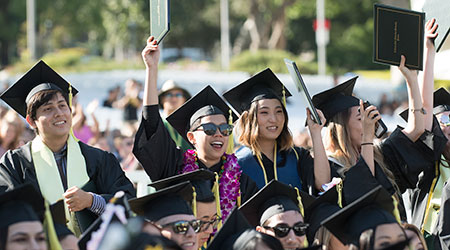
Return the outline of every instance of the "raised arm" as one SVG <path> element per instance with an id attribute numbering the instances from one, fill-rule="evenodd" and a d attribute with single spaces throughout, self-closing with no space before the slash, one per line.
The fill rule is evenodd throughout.
<path id="1" fill-rule="evenodd" d="M 364 109 L 363 101 L 360 99 L 360 110 L 363 132 L 361 144 L 361 156 L 364 160 L 369 168 L 373 176 L 375 176 L 374 150 L 373 142 L 375 135 L 374 133 L 375 129 L 375 123 L 382 118 L 376 107 L 372 105 Z"/>
<path id="2" fill-rule="evenodd" d="M 330 168 L 323 142 L 321 134 L 321 130 L 326 122 L 326 120 L 324 116 L 320 110 L 317 110 L 322 123 L 322 126 L 314 122 L 311 117 L 311 111 L 307 108 L 307 125 L 312 139 L 314 158 L 314 173 L 315 185 L 316 189 L 322 191 L 322 185 L 331 182 L 331 177 Z"/>
<path id="3" fill-rule="evenodd" d="M 433 102 L 434 80 L 434 73 L 435 49 L 434 40 L 438 35 L 437 31 L 438 25 L 435 19 L 433 18 L 426 23 L 425 30 L 425 38 L 424 67 L 423 76 L 419 84 L 423 106 L 427 113 L 425 116 L 425 129 L 431 132 L 433 121 Z"/>
<path id="4" fill-rule="evenodd" d="M 142 52 L 142 56 L 144 63 L 146 67 L 146 74 L 144 91 L 143 104 L 144 106 L 153 105 L 158 105 L 157 82 L 158 63 L 160 54 L 159 45 L 158 47 L 157 42 L 153 37 L 149 37 L 147 41 L 147 45 Z"/>
<path id="5" fill-rule="evenodd" d="M 408 69 L 405 65 L 406 59 L 402 54 L 399 69 L 405 78 L 407 83 L 408 95 L 408 102 L 409 106 L 407 126 L 402 131 L 411 141 L 415 141 L 423 134 L 425 127 L 425 119 L 424 108 L 421 97 L 418 82 L 417 71 Z M 431 112 L 431 109 L 425 109 L 425 113 Z"/>

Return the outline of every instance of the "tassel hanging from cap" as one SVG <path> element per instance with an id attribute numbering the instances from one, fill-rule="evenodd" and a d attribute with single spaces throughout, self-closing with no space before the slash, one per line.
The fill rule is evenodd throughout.
<path id="1" fill-rule="evenodd" d="M 302 216 L 303 218 L 304 216 L 304 209 L 302 201 L 300 194 L 300 192 L 298 188 L 296 186 L 295 189 L 297 193 L 297 197 L 298 205 L 300 212 Z"/>
<path id="2" fill-rule="evenodd" d="M 393 203 L 394 207 L 393 212 L 393 214 L 399 224 L 401 224 L 401 220 L 400 213 L 398 207 L 398 202 L 395 196 L 396 195 L 392 195 Z"/>
<path id="3" fill-rule="evenodd" d="M 234 151 L 234 143 L 233 134 L 232 132 L 229 136 L 228 140 L 228 144 L 226 152 L 228 154 L 232 154 Z M 229 125 L 233 125 L 233 120 L 232 111 L 233 110 L 229 109 L 229 114 L 228 123 Z"/>
<path id="4" fill-rule="evenodd" d="M 341 209 L 343 206 L 342 199 L 342 195 L 343 185 L 342 178 L 339 183 L 336 185 L 336 189 L 338 196 L 338 205 Z"/>
<path id="5" fill-rule="evenodd" d="M 68 96 L 69 108 L 72 110 L 73 95 L 72 90 L 72 86 L 69 81 L 68 84 L 69 84 L 68 91 Z M 74 135 L 73 128 L 74 127 L 71 127 L 69 132 L 72 137 L 78 142 L 80 140 Z"/>
<path id="6" fill-rule="evenodd" d="M 54 225 L 53 219 L 50 210 L 49 205 L 47 201 L 45 201 L 45 208 L 44 221 L 43 225 L 47 234 L 47 241 L 49 249 L 56 250 L 62 250 L 62 248 L 59 242 Z"/>
<path id="7" fill-rule="evenodd" d="M 197 194 L 196 193 L 195 187 L 192 187 L 193 191 L 192 205 L 192 209 L 194 217 L 197 217 L 197 206 L 196 201 L 197 203 L 196 198 Z"/>
<path id="8" fill-rule="evenodd" d="M 219 177 L 217 173 L 215 173 L 215 180 L 213 186 L 212 191 L 214 195 L 216 204 L 216 212 L 219 217 L 222 218 L 221 206 L 220 202 L 219 185 Z M 219 230 L 222 226 L 222 220 L 223 219 L 219 220 L 219 225 L 218 223 L 217 230 Z"/>
<path id="9" fill-rule="evenodd" d="M 238 207 L 242 206 L 241 205 L 241 192 L 239 188 L 239 196 L 237 198 L 237 202 L 236 200 L 237 206 Z"/>
<path id="10" fill-rule="evenodd" d="M 286 109 L 286 93 L 284 85 L 283 84 L 282 93 L 283 96 L 282 97 L 283 104 Z"/>

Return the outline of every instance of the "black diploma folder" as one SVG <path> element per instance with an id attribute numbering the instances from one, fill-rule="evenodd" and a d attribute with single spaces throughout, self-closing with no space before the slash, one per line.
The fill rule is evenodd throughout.
<path id="1" fill-rule="evenodd" d="M 396 65 L 400 64 L 401 55 L 406 56 L 406 66 L 411 69 L 422 70 L 423 66 L 424 26 L 425 13 L 379 4 L 374 4 L 374 49 L 373 58 L 374 62 L 385 64 Z"/>

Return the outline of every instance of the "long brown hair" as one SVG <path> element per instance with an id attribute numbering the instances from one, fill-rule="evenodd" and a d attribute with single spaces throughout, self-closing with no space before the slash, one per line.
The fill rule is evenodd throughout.
<path id="1" fill-rule="evenodd" d="M 249 147 L 255 155 L 261 156 L 261 150 L 260 146 L 258 142 L 259 134 L 259 128 L 257 118 L 258 105 L 257 100 L 250 105 L 250 108 L 242 113 L 241 116 L 237 122 L 238 142 L 243 145 Z M 285 120 L 282 131 L 276 140 L 279 151 L 287 151 L 293 147 L 293 140 L 292 135 L 288 127 L 288 117 L 287 112 L 283 104 L 282 107 Z"/>

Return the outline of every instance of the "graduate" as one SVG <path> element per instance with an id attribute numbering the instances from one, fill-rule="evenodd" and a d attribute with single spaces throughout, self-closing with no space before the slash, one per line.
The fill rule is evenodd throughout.
<path id="1" fill-rule="evenodd" d="M 129 202 L 131 209 L 138 215 L 143 217 L 146 222 L 141 231 L 151 234 L 161 235 L 176 242 L 183 250 L 198 250 L 197 235 L 202 225 L 200 221 L 195 218 L 191 205 L 193 201 L 193 186 L 188 182 L 183 182 L 170 187 L 165 188 L 145 196 L 139 198 L 131 199 Z"/>
<path id="2" fill-rule="evenodd" d="M 394 207 L 391 201 L 391 195 L 381 186 L 379 186 L 340 210 L 323 221 L 322 224 L 342 242 L 347 245 L 349 245 L 349 249 L 371 250 L 386 249 L 393 247 L 398 250 L 407 249 L 409 243 L 403 228 L 398 223 L 393 213 Z"/>
<path id="3" fill-rule="evenodd" d="M 201 169 L 167 178 L 148 184 L 158 190 L 172 186 L 186 181 L 190 181 L 195 190 L 196 207 L 195 214 L 196 218 L 200 220 L 201 226 L 200 230 L 198 233 L 198 246 L 202 246 L 206 247 L 206 244 L 221 221 L 220 211 L 220 198 L 218 194 L 218 189 L 215 179 L 215 174 L 210 171 L 202 169 Z M 213 188 L 216 194 L 214 194 L 212 190 Z"/>
<path id="4" fill-rule="evenodd" d="M 157 68 L 160 52 L 155 39 L 150 37 L 142 53 L 143 60 L 146 66 L 146 78 L 144 96 L 143 118 L 135 138 L 133 152 L 152 181 L 155 181 L 181 173 L 189 172 L 198 169 L 207 169 L 218 174 L 222 219 L 226 218 L 233 208 L 253 195 L 257 190 L 256 184 L 247 176 L 240 171 L 240 167 L 234 154 L 225 154 L 233 126 L 227 121 L 230 115 L 236 117 L 233 113 L 229 114 L 230 108 L 209 85 L 169 116 L 167 120 L 182 136 L 194 146 L 195 150 L 182 151 L 171 138 L 169 132 L 164 126 L 158 110 L 157 81 Z"/>
<path id="5" fill-rule="evenodd" d="M 256 231 L 238 209 L 234 209 L 222 228 L 217 234 L 207 249 L 210 250 L 279 250 L 283 248 L 280 242 L 275 237 Z"/>
<path id="6" fill-rule="evenodd" d="M 135 191 L 132 184 L 125 176 L 118 161 L 112 154 L 87 145 L 77 140 L 71 132 L 72 121 L 70 104 L 71 96 L 76 94 L 78 91 L 42 61 L 40 61 L 14 84 L 3 93 L 0 97 L 18 113 L 27 120 L 28 124 L 35 130 L 36 136 L 34 140 L 15 150 L 8 151 L 0 161 L 0 192 L 10 191 L 20 184 L 29 183 L 42 193 L 43 197 L 51 203 L 64 199 L 66 203 L 66 214 L 69 221 L 69 227 L 76 235 L 80 235 L 103 211 L 107 201 L 118 191 L 123 190 L 129 198 L 135 196 Z"/>
<path id="7" fill-rule="evenodd" d="M 15 188 L 16 189 L 0 194 L 0 249 L 4 250 L 25 249 L 47 250 L 46 234 L 42 224 L 42 220 L 44 213 L 44 200 L 34 188 L 30 185 L 26 185 Z"/>
<path id="8" fill-rule="evenodd" d="M 286 108 L 286 98 L 292 95 L 270 69 L 266 69 L 228 91 L 222 95 L 241 115 L 237 123 L 238 141 L 243 146 L 236 151 L 238 162 L 244 172 L 257 183 L 259 189 L 274 179 L 293 186 L 311 194 L 316 194 L 315 190 L 321 190 L 321 185 L 330 181 L 328 172 L 329 166 L 322 140 L 321 133 L 322 126 L 313 122 L 309 110 L 307 112 L 307 123 L 313 143 L 314 160 L 307 149 L 294 147 L 292 135 L 288 127 L 288 116 Z M 324 125 L 325 121 L 319 109 L 318 113 Z"/>
<path id="9" fill-rule="evenodd" d="M 168 116 L 185 103 L 191 96 L 189 92 L 185 89 L 178 85 L 175 81 L 171 80 L 167 80 L 162 86 L 158 95 L 158 101 L 162 110 L 163 122 L 170 134 L 172 139 L 174 140 L 177 146 L 184 150 L 190 149 L 191 147 L 189 143 L 169 124 L 165 118 Z"/>
<path id="10" fill-rule="evenodd" d="M 309 225 L 304 220 L 304 210 L 316 200 L 306 193 L 293 188 L 276 180 L 273 180 L 239 208 L 251 225 L 261 232 L 276 237 L 282 244 L 284 249 L 295 249 L 307 246 L 306 232 Z"/>

